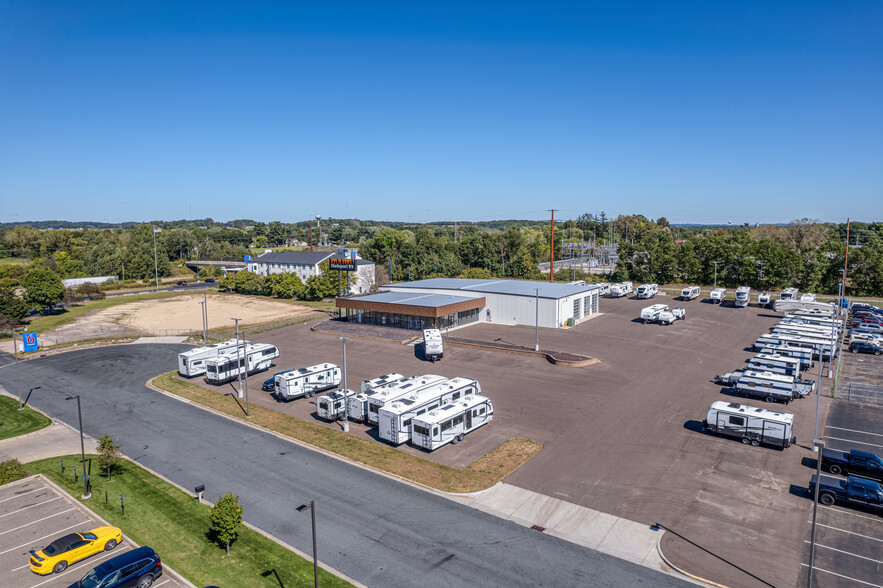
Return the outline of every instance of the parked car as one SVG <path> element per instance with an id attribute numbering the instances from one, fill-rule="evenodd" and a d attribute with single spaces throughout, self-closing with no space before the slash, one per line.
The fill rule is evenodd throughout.
<path id="1" fill-rule="evenodd" d="M 29 565 L 32 572 L 42 575 L 63 572 L 69 565 L 101 552 L 113 550 L 122 540 L 122 534 L 120 528 L 109 526 L 103 526 L 88 531 L 72 533 L 58 538 L 41 550 L 29 550 L 30 556 Z"/>
<path id="2" fill-rule="evenodd" d="M 850 343 L 855 340 L 856 341 L 869 341 L 878 345 L 883 346 L 883 334 L 877 333 L 854 333 L 850 335 Z"/>
<path id="3" fill-rule="evenodd" d="M 883 355 L 883 347 L 869 341 L 852 341 L 849 345 L 849 351 L 853 353 L 870 353 L 878 356 Z"/>
<path id="4" fill-rule="evenodd" d="M 854 326 L 852 332 L 855 333 L 883 333 L 883 325 L 875 323 L 861 323 L 860 325 Z"/>
<path id="5" fill-rule="evenodd" d="M 879 482 L 883 481 L 883 459 L 873 453 L 855 449 L 847 452 L 824 448 L 821 454 L 821 468 L 835 475 L 850 475 L 875 480 Z"/>
<path id="6" fill-rule="evenodd" d="M 162 574 L 162 565 L 159 557 L 152 548 L 144 546 L 120 555 L 104 562 L 91 570 L 81 579 L 68 588 L 149 588 Z"/>
<path id="7" fill-rule="evenodd" d="M 880 308 L 873 305 L 868 304 L 864 303 L 852 303 L 852 309 L 854 312 L 860 310 L 865 310 L 870 311 L 877 314 L 883 315 L 883 309 Z"/>
<path id="8" fill-rule="evenodd" d="M 177 282 L 178 287 L 179 286 L 184 286 L 188 283 L 184 280 L 181 280 Z"/>
<path id="9" fill-rule="evenodd" d="M 276 376 L 294 371 L 295 370 L 285 370 L 272 375 L 272 376 L 264 381 L 262 385 L 262 390 L 272 392 L 275 390 L 275 380 Z"/>
<path id="10" fill-rule="evenodd" d="M 215 283 L 215 279 L 213 278 L 208 278 L 203 281 L 206 283 Z"/>

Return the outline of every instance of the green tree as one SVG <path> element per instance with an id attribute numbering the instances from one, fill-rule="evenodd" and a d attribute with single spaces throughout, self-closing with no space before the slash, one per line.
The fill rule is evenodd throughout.
<path id="1" fill-rule="evenodd" d="M 469 268 L 456 277 L 464 279 L 490 279 L 494 277 L 491 271 L 487 269 L 483 268 Z"/>
<path id="2" fill-rule="evenodd" d="M 327 260 L 320 265 L 320 274 L 308 278 L 305 290 L 304 297 L 309 300 L 320 300 L 327 298 L 335 297 L 338 292 L 338 276 L 341 272 L 329 270 L 329 264 Z"/>
<path id="3" fill-rule="evenodd" d="M 27 303 L 18 296 L 17 296 L 12 288 L 0 288 L 0 316 L 5 317 L 11 321 L 18 321 L 26 316 L 28 309 Z"/>
<path id="4" fill-rule="evenodd" d="M 227 492 L 220 498 L 210 512 L 211 530 L 218 541 L 225 546 L 227 555 L 230 555 L 230 543 L 236 539 L 243 519 L 243 508 L 239 501 L 239 497 Z"/>
<path id="5" fill-rule="evenodd" d="M 113 439 L 110 435 L 104 434 L 99 440 L 96 448 L 96 452 L 98 456 L 98 464 L 101 469 L 106 469 L 108 482 L 111 480 L 111 473 L 113 469 L 122 457 L 119 444 L 114 443 Z"/>
<path id="6" fill-rule="evenodd" d="M 64 297 L 65 289 L 59 276 L 50 270 L 43 268 L 35 268 L 22 277 L 22 285 L 25 289 L 24 300 L 31 309 L 39 310 L 53 306 Z"/>
<path id="7" fill-rule="evenodd" d="M 2 462 L 0 462 L 0 485 L 2 485 L 26 477 L 28 474 L 25 468 L 17 458 L 13 458 Z"/>

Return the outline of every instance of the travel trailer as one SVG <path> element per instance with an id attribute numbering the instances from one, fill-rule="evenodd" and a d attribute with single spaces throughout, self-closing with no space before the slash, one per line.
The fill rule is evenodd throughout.
<path id="1" fill-rule="evenodd" d="M 598 288 L 599 296 L 609 295 L 611 292 L 611 284 L 606 282 L 600 282 L 595 284 Z M 585 285 L 584 283 L 580 285 Z"/>
<path id="2" fill-rule="evenodd" d="M 418 417 L 446 404 L 474 394 L 480 394 L 481 390 L 478 382 L 470 378 L 457 377 L 403 397 L 380 409 L 378 413 L 378 434 L 380 438 L 392 444 L 397 445 L 410 440 L 412 418 Z"/>
<path id="3" fill-rule="evenodd" d="M 619 297 L 626 296 L 632 292 L 633 287 L 632 282 L 621 282 L 611 285 L 610 288 L 609 295 L 612 297 Z"/>
<path id="4" fill-rule="evenodd" d="M 800 366 L 802 370 L 810 369 L 814 364 L 812 360 L 813 356 L 812 350 L 799 347 L 795 347 L 785 344 L 768 344 L 763 349 L 763 353 L 780 355 L 795 358 L 800 360 Z"/>
<path id="5" fill-rule="evenodd" d="M 815 382 L 811 380 L 796 379 L 790 376 L 775 374 L 769 371 L 759 371 L 747 369 L 743 373 L 733 386 L 734 390 L 749 396 L 760 398 L 767 402 L 780 401 L 787 404 L 792 400 L 806 396 L 814 390 Z"/>
<path id="6" fill-rule="evenodd" d="M 346 414 L 346 410 L 345 405 L 348 399 L 357 394 L 354 391 L 347 389 L 336 390 L 324 395 L 318 397 L 316 402 L 317 408 L 317 416 L 323 419 L 331 421 L 342 419 Z"/>
<path id="7" fill-rule="evenodd" d="M 775 325 L 771 328 L 771 332 L 775 334 L 793 334 L 803 336 L 819 337 L 824 338 L 831 339 L 836 336 L 836 331 L 831 327 L 827 327 L 818 325 L 800 324 L 796 323 L 780 322 Z"/>
<path id="8" fill-rule="evenodd" d="M 761 307 L 766 307 L 770 305 L 771 299 L 771 295 L 767 292 L 763 292 L 758 295 L 758 305 Z"/>
<path id="9" fill-rule="evenodd" d="M 747 307 L 750 301 L 751 288 L 746 286 L 740 286 L 735 293 L 735 307 Z"/>
<path id="10" fill-rule="evenodd" d="M 756 355 L 748 360 L 748 368 L 759 371 L 769 371 L 778 374 L 799 378 L 801 370 L 801 359 L 782 355 L 770 353 L 761 353 Z"/>
<path id="11" fill-rule="evenodd" d="M 712 303 L 716 303 L 720 304 L 726 299 L 727 291 L 725 288 L 716 288 L 711 291 L 709 296 Z"/>
<path id="12" fill-rule="evenodd" d="M 381 389 L 389 386 L 396 382 L 400 381 L 405 378 L 402 374 L 396 373 L 390 373 L 368 380 L 364 380 L 360 385 L 360 393 L 367 394 L 371 394 Z"/>
<path id="13" fill-rule="evenodd" d="M 638 287 L 636 291 L 636 294 L 639 299 L 649 299 L 654 297 L 658 292 L 658 284 L 644 284 Z"/>
<path id="14" fill-rule="evenodd" d="M 339 386 L 341 382 L 341 371 L 338 365 L 327 363 L 301 368 L 277 375 L 274 388 L 276 397 L 281 400 L 289 400 L 300 397 L 310 398 L 317 392 Z"/>
<path id="15" fill-rule="evenodd" d="M 799 347 L 811 351 L 814 358 L 821 356 L 821 359 L 827 361 L 832 354 L 836 354 L 836 340 L 833 345 L 830 337 L 812 337 L 779 333 L 775 334 L 771 334 L 761 335 L 754 344 L 755 349 L 759 350 L 763 350 L 767 348 L 771 345 L 780 345 L 784 344 L 793 347 Z"/>
<path id="16" fill-rule="evenodd" d="M 360 386 L 360 392 L 347 398 L 348 409 L 347 410 L 350 420 L 366 421 L 367 412 L 367 403 L 369 396 L 382 390 L 407 380 L 402 374 L 392 373 L 373 379 L 363 381 Z"/>
<path id="17" fill-rule="evenodd" d="M 240 372 L 246 375 L 266 370 L 272 365 L 272 360 L 279 357 L 279 351 L 276 346 L 268 344 L 255 344 L 243 350 L 228 352 L 220 356 L 206 360 L 206 382 L 213 384 L 221 384 L 231 381 L 239 376 Z"/>
<path id="18" fill-rule="evenodd" d="M 493 405 L 490 399 L 478 394 L 473 394 L 464 398 L 442 406 L 424 415 L 412 418 L 411 429 L 411 443 L 428 451 L 432 451 L 448 443 L 456 444 L 464 439 L 465 435 L 490 422 L 493 418 Z"/>
<path id="19" fill-rule="evenodd" d="M 645 324 L 658 321 L 660 313 L 668 310 L 669 306 L 665 304 L 655 304 L 642 309 L 640 317 Z"/>
<path id="20" fill-rule="evenodd" d="M 697 298 L 701 295 L 701 288 L 698 286 L 689 286 L 682 289 L 681 296 L 682 300 L 693 300 Z"/>
<path id="21" fill-rule="evenodd" d="M 703 428 L 716 434 L 740 438 L 744 444 L 750 444 L 756 447 L 762 443 L 784 448 L 796 443 L 796 438 L 793 434 L 794 415 L 793 414 L 722 401 L 716 401 L 710 406 L 706 418 L 703 422 Z"/>
<path id="22" fill-rule="evenodd" d="M 237 349 L 237 342 L 235 338 L 224 342 L 196 348 L 183 352 L 178 355 L 178 371 L 180 375 L 188 377 L 194 377 L 206 373 L 206 360 L 210 359 Z M 239 345 L 240 349 L 244 348 L 252 343 L 245 341 L 239 341 Z"/>
<path id="23" fill-rule="evenodd" d="M 800 301 L 803 302 L 815 302 L 816 300 L 816 295 L 811 293 L 804 293 L 804 294 L 800 296 Z"/>
<path id="24" fill-rule="evenodd" d="M 441 334 L 439 329 L 423 329 L 424 341 L 424 351 L 425 357 L 428 361 L 435 362 L 443 358 L 443 343 Z"/>
<path id="25" fill-rule="evenodd" d="M 798 289 L 793 287 L 789 287 L 782 291 L 779 296 L 779 300 L 786 301 L 791 301 L 798 300 Z"/>
<path id="26" fill-rule="evenodd" d="M 442 376 L 429 374 L 423 376 L 408 378 L 400 381 L 388 387 L 384 388 L 369 396 L 366 401 L 364 411 L 365 416 L 363 420 L 375 425 L 378 423 L 378 414 L 380 409 L 398 399 L 415 393 L 421 390 L 448 380 Z"/>
<path id="27" fill-rule="evenodd" d="M 679 320 L 685 320 L 686 313 L 686 309 L 682 307 L 677 307 L 673 309 L 661 312 L 658 316 L 658 322 L 662 325 L 670 325 Z"/>

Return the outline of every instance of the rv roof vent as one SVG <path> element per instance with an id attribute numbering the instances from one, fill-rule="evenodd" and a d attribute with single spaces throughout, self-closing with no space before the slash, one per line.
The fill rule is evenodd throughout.
<path id="1" fill-rule="evenodd" d="M 765 410 L 761 408 L 757 408 L 756 407 L 755 412 L 762 412 Z"/>
<path id="2" fill-rule="evenodd" d="M 297 372 L 304 373 L 308 372 L 308 369 L 306 368 L 299 368 Z"/>
<path id="3" fill-rule="evenodd" d="M 730 403 L 729 405 L 728 403 L 728 408 L 732 408 L 736 409 L 740 408 L 740 404 L 738 403 Z"/>

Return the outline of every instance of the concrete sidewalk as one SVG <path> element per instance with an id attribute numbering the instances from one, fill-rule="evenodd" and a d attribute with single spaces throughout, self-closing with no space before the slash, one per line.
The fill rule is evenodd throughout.
<path id="1" fill-rule="evenodd" d="M 0 461 L 16 458 L 23 463 L 46 458 L 74 454 L 80 455 L 81 449 L 79 432 L 58 421 L 54 421 L 50 426 L 28 434 L 0 441 Z M 87 452 L 94 452 L 97 441 L 87 435 L 84 435 L 84 443 Z"/>

